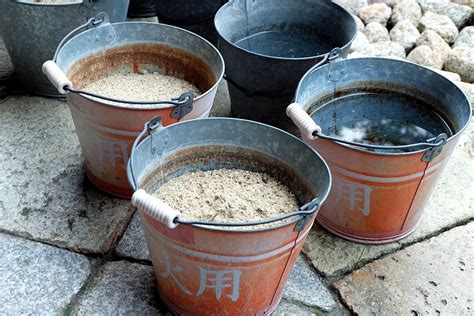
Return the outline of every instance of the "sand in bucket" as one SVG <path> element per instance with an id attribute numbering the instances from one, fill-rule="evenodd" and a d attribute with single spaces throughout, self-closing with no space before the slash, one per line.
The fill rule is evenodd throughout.
<path id="1" fill-rule="evenodd" d="M 185 92 L 192 92 L 196 98 L 203 93 L 192 83 L 178 77 L 164 74 L 156 71 L 152 73 L 144 69 L 136 73 L 129 72 L 123 73 L 114 73 L 91 83 L 85 86 L 85 90 L 96 94 L 121 100 L 136 100 L 145 101 L 168 100 L 179 96 Z M 138 107 L 146 107 L 150 105 L 146 104 L 127 104 L 127 106 Z"/>
<path id="2" fill-rule="evenodd" d="M 209 171 L 194 171 L 172 179 L 159 188 L 155 195 L 174 208 L 181 211 L 183 220 L 192 220 L 218 222 L 240 222 L 259 221 L 280 216 L 297 210 L 299 206 L 297 198 L 287 186 L 265 173 L 253 172 L 240 169 L 227 169 L 223 168 Z M 281 221 L 264 225 L 268 227 L 281 225 Z"/>

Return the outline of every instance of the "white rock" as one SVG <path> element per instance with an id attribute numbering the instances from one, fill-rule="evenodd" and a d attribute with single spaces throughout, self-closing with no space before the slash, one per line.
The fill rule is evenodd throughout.
<path id="1" fill-rule="evenodd" d="M 400 44 L 390 41 L 384 42 L 372 43 L 358 51 L 350 54 L 351 59 L 353 57 L 372 56 L 375 57 L 382 56 L 403 59 L 406 57 L 404 48 Z"/>
<path id="2" fill-rule="evenodd" d="M 392 13 L 391 20 L 392 24 L 395 24 L 402 20 L 407 19 L 411 21 L 414 26 L 418 26 L 419 23 L 422 16 L 422 11 L 419 5 L 416 0 L 402 0 L 397 3 L 394 8 Z"/>
<path id="3" fill-rule="evenodd" d="M 474 111 L 474 84 L 463 82 L 456 82 L 456 83 L 461 90 L 467 95 L 470 100 L 470 102 L 473 107 L 473 113 Z"/>
<path id="4" fill-rule="evenodd" d="M 361 9 L 369 4 L 367 0 L 334 0 L 332 1 L 342 6 L 350 12 L 356 15 L 358 15 Z"/>
<path id="5" fill-rule="evenodd" d="M 438 14 L 442 14 L 446 15 L 451 18 L 455 25 L 459 28 L 467 24 L 470 18 L 473 13 L 473 9 L 471 7 L 454 3 L 450 3 L 446 9 Z"/>
<path id="6" fill-rule="evenodd" d="M 353 17 L 356 23 L 358 31 L 359 31 L 363 32 L 365 28 L 365 26 L 361 19 L 357 16 L 353 14 L 351 14 Z"/>
<path id="7" fill-rule="evenodd" d="M 367 38 L 363 33 L 359 31 L 356 37 L 352 43 L 351 47 L 350 48 L 350 52 L 353 52 L 359 50 L 368 45 L 369 45 L 369 42 Z"/>
<path id="8" fill-rule="evenodd" d="M 391 40 L 400 44 L 404 48 L 407 53 L 414 47 L 417 40 L 420 36 L 420 34 L 416 27 L 412 24 L 410 20 L 402 20 L 395 25 L 390 32 L 390 36 Z"/>
<path id="9" fill-rule="evenodd" d="M 448 0 L 417 0 L 420 5 L 424 13 L 429 12 L 434 12 L 436 13 L 443 12 L 450 3 L 450 1 Z"/>
<path id="10" fill-rule="evenodd" d="M 470 83 L 474 83 L 474 47 L 461 46 L 456 48 L 452 49 L 451 53 L 448 59 L 445 64 L 445 70 L 457 73 L 461 76 L 462 81 Z"/>
<path id="11" fill-rule="evenodd" d="M 463 28 L 456 39 L 455 44 L 454 42 L 453 48 L 463 46 L 474 47 L 474 26 L 469 26 L 464 28 Z"/>
<path id="12" fill-rule="evenodd" d="M 439 55 L 435 53 L 429 46 L 425 45 L 421 45 L 412 50 L 407 56 L 407 60 L 416 63 L 420 65 L 431 67 L 439 69 L 442 69 L 443 65 L 443 61 L 439 57 Z"/>
<path id="13" fill-rule="evenodd" d="M 424 31 L 418 39 L 416 43 L 417 46 L 423 45 L 427 45 L 438 54 L 444 63 L 448 58 L 451 51 L 450 47 L 441 37 L 438 33 L 432 30 Z"/>
<path id="14" fill-rule="evenodd" d="M 359 13 L 359 16 L 365 24 L 372 22 L 378 22 L 382 24 L 382 25 L 386 25 L 391 15 L 392 9 L 384 3 L 376 3 L 367 6 L 361 9 Z"/>
<path id="15" fill-rule="evenodd" d="M 467 23 L 472 13 L 472 8 L 468 5 L 468 1 L 466 1 L 463 3 L 454 3 L 447 0 L 418 0 L 424 12 L 431 12 L 439 14 L 448 16 L 455 24 L 459 28 Z"/>
<path id="16" fill-rule="evenodd" d="M 436 31 L 446 42 L 450 44 L 454 42 L 459 32 L 455 24 L 451 20 L 450 18 L 444 15 L 440 15 L 432 12 L 428 12 L 423 15 L 420 21 L 419 27 L 420 31 L 431 30 Z"/>
<path id="17" fill-rule="evenodd" d="M 469 7 L 474 8 L 474 1 L 472 0 L 451 0 L 452 3 L 456 3 L 462 5 L 471 6 Z"/>
<path id="18" fill-rule="evenodd" d="M 440 74 L 454 82 L 460 82 L 461 80 L 459 74 L 447 71 L 445 71 L 435 68 L 431 67 L 427 67 L 430 69 Z"/>
<path id="19" fill-rule="evenodd" d="M 381 42 L 390 41 L 390 38 L 388 30 L 381 24 L 377 22 L 372 22 L 368 24 L 367 24 L 364 30 L 364 34 L 365 34 L 370 43 L 374 43 Z"/>
<path id="20" fill-rule="evenodd" d="M 401 0 L 383 0 L 383 4 L 384 3 L 388 6 L 392 8 L 396 6 L 395 5 Z"/>

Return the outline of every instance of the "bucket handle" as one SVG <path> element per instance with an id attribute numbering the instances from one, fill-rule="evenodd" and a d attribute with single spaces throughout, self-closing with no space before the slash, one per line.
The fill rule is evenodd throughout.
<path id="1" fill-rule="evenodd" d="M 149 194 L 145 190 L 140 189 L 133 169 L 135 158 L 135 152 L 138 145 L 146 135 L 151 135 L 155 132 L 163 128 L 161 124 L 161 119 L 158 115 L 150 121 L 145 123 L 144 128 L 137 137 L 132 145 L 130 157 L 128 163 L 128 167 L 131 179 L 130 183 L 134 192 L 131 202 L 133 206 L 151 216 L 157 220 L 163 223 L 170 228 L 176 228 L 179 224 L 188 225 L 193 225 L 231 227 L 255 226 L 272 223 L 293 217 L 299 216 L 300 218 L 295 226 L 294 231 L 302 231 L 306 225 L 320 206 L 320 200 L 316 197 L 299 208 L 299 209 L 281 216 L 260 221 L 244 222 L 229 222 L 225 223 L 201 221 L 186 221 L 180 219 L 181 213 L 168 205 L 159 199 Z"/>
<path id="2" fill-rule="evenodd" d="M 392 150 L 409 149 L 419 147 L 435 148 L 444 145 L 448 138 L 447 133 L 441 133 L 436 137 L 428 139 L 426 142 L 395 146 L 376 145 L 359 143 L 353 142 L 330 136 L 324 134 L 321 128 L 303 108 L 299 103 L 292 103 L 286 108 L 286 113 L 292 120 L 306 138 L 313 140 L 320 138 L 335 142 L 368 149 Z"/>
<path id="3" fill-rule="evenodd" d="M 194 94 L 189 91 L 184 93 L 178 97 L 173 98 L 170 100 L 146 101 L 124 100 L 103 96 L 79 89 L 75 89 L 71 81 L 63 71 L 59 67 L 54 60 L 47 60 L 42 66 L 42 71 L 48 78 L 58 91 L 61 94 L 65 94 L 68 92 L 90 96 L 95 98 L 117 103 L 141 105 L 168 105 L 175 106 L 170 115 L 172 118 L 181 119 L 193 110 Z"/>

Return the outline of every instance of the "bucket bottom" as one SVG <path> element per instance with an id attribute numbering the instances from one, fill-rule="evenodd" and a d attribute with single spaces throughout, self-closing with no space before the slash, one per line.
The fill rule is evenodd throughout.
<path id="1" fill-rule="evenodd" d="M 113 195 L 113 196 L 125 199 L 130 199 L 133 193 L 132 189 L 130 188 L 126 188 L 118 186 L 111 185 L 111 184 L 98 178 L 86 167 L 85 169 L 87 178 L 88 178 L 91 183 L 101 190 L 108 194 Z"/>
<path id="2" fill-rule="evenodd" d="M 412 234 L 417 228 L 421 221 L 421 219 L 412 227 L 405 231 L 402 231 L 401 233 L 386 237 L 373 238 L 367 237 L 363 237 L 355 235 L 348 234 L 335 229 L 330 226 L 317 218 L 317 222 L 326 230 L 334 235 L 346 240 L 357 243 L 371 245 L 378 245 L 391 243 L 405 238 Z"/>
<path id="3" fill-rule="evenodd" d="M 175 315 L 185 315 L 187 312 L 173 305 L 170 305 L 169 303 L 164 296 L 159 293 L 160 299 L 166 307 L 167 308 Z M 281 301 L 283 292 L 282 290 L 275 304 L 270 305 L 265 311 L 263 311 L 261 315 L 271 315 L 277 308 Z"/>
<path id="4" fill-rule="evenodd" d="M 234 117 L 251 120 L 271 125 L 289 132 L 299 137 L 300 132 L 291 120 L 286 114 L 286 108 L 292 101 L 294 97 L 293 93 L 285 95 L 265 96 L 257 94 L 250 96 L 234 83 L 228 80 L 228 85 L 231 103 L 231 112 Z"/>

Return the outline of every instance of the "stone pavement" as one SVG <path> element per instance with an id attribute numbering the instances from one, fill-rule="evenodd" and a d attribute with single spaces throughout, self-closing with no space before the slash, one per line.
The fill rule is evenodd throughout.
<path id="1" fill-rule="evenodd" d="M 0 314 L 127 315 L 171 314 L 159 300 L 153 271 L 139 219 L 129 207 L 129 202 L 107 196 L 88 183 L 84 176 L 81 153 L 68 108 L 64 102 L 29 96 L 10 96 L 3 100 L 0 92 L 0 142 L 0 255 Z M 473 314 L 474 206 L 474 123 L 471 124 L 446 168 L 428 205 L 421 225 L 413 235 L 399 242 L 381 246 L 366 246 L 344 241 L 315 226 L 308 239 L 284 290 L 282 301 L 274 314 L 285 315 L 412 314 Z M 214 116 L 229 116 L 229 99 L 224 82 L 218 92 L 213 111 Z M 12 68 L 2 51 L 0 44 L 0 70 Z M 4 71 L 0 76 L 0 84 L 9 82 L 10 71 Z"/>

